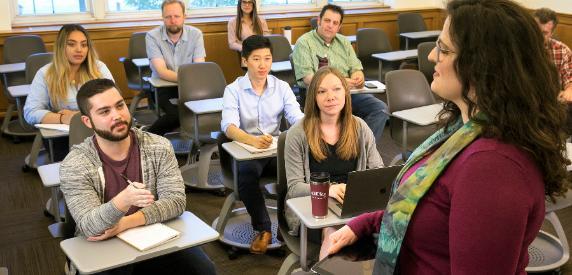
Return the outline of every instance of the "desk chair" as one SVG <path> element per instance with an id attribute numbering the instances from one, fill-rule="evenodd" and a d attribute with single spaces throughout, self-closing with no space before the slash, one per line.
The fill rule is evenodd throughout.
<path id="1" fill-rule="evenodd" d="M 557 215 L 556 216 L 556 211 L 572 206 L 572 190 L 568 190 L 565 198 L 559 197 L 554 203 L 548 200 L 546 203 L 545 220 L 549 222 L 556 232 L 556 236 L 541 230 L 536 238 L 531 244 L 528 249 L 529 259 L 529 263 L 526 269 L 526 272 L 531 273 L 548 272 L 547 271 L 557 270 L 562 266 L 567 263 L 570 257 L 570 251 L 568 242 L 566 235 Z"/>
<path id="2" fill-rule="evenodd" d="M 147 97 L 149 106 L 151 105 L 153 96 L 148 96 L 151 92 L 151 88 L 149 83 L 143 80 L 144 77 L 151 77 L 151 72 L 150 67 L 139 68 L 131 60 L 141 58 L 147 58 L 145 36 L 146 38 L 146 32 L 137 32 L 132 34 L 129 41 L 128 56 L 119 58 L 119 61 L 123 64 L 127 80 L 128 88 L 139 92 L 133 97 L 129 109 L 131 114 L 138 124 L 145 125 L 151 125 L 157 118 L 156 114 L 151 110 L 137 110 L 137 107 L 141 99 Z"/>
<path id="3" fill-rule="evenodd" d="M 22 169 L 25 173 L 26 172 L 33 168 L 37 168 L 38 166 L 49 162 L 48 151 L 42 151 L 43 144 L 42 141 L 42 137 L 39 131 L 24 121 L 22 108 L 23 108 L 20 98 L 15 98 L 18 112 L 18 120 L 23 130 L 24 129 L 29 129 L 29 131 L 35 135 L 29 155 L 25 158 L 25 164 Z M 26 58 L 25 83 L 29 85 L 31 84 L 38 70 L 53 61 L 53 53 L 35 53 Z"/>
<path id="4" fill-rule="evenodd" d="M 226 188 L 233 191 L 227 197 L 222 207 L 218 218 L 213 221 L 212 226 L 220 235 L 220 241 L 232 247 L 227 252 L 230 260 L 237 259 L 237 248 L 245 249 L 249 249 L 250 245 L 256 234 L 251 225 L 250 219 L 245 207 L 238 208 L 234 208 L 235 204 L 240 201 L 238 188 L 234 183 L 232 157 L 226 150 L 222 148 L 223 144 L 231 141 L 224 133 L 220 132 L 217 135 L 217 144 L 219 148 L 219 157 L 221 169 L 223 177 L 223 183 Z M 283 245 L 277 239 L 276 208 L 267 205 L 272 223 L 272 243 L 268 245 L 268 250 L 278 249 Z M 259 183 L 265 188 L 267 199 L 274 189 L 275 177 L 262 177 Z"/>
<path id="5" fill-rule="evenodd" d="M 32 136 L 36 135 L 36 129 L 29 127 L 23 122 L 22 115 L 22 104 L 15 98 L 13 98 L 7 90 L 8 87 L 17 85 L 30 84 L 26 79 L 26 72 L 20 72 L 8 73 L 2 81 L 4 82 L 4 94 L 9 103 L 1 128 L 2 133 L 8 135 L 13 136 L 15 143 L 19 141 L 16 137 L 23 136 Z M 6 38 L 3 51 L 3 64 L 21 63 L 26 61 L 29 56 L 36 53 L 45 53 L 46 49 L 44 43 L 40 37 L 36 35 L 19 35 Z M 14 115 L 14 110 L 19 121 L 10 121 Z M 35 72 L 30 78 L 33 79 Z"/>
<path id="6" fill-rule="evenodd" d="M 386 73 L 386 89 L 388 110 L 390 114 L 399 111 L 429 105 L 434 104 L 435 100 L 425 77 L 420 71 L 412 70 L 397 70 Z M 408 153 L 413 150 L 436 130 L 435 125 L 425 126 L 419 126 L 409 123 L 407 129 L 407 148 L 402 148 L 402 152 L 394 157 L 391 163 L 392 166 L 400 159 L 406 162 Z M 403 134 L 402 120 L 392 117 L 390 120 L 390 135 L 395 142 L 401 143 Z"/>
<path id="7" fill-rule="evenodd" d="M 435 42 L 423 42 L 417 45 L 418 53 L 418 66 L 419 70 L 423 73 L 429 83 L 433 82 L 433 75 L 435 71 L 435 63 L 431 62 L 428 58 L 428 56 L 435 47 Z"/>
<path id="8" fill-rule="evenodd" d="M 421 14 L 417 13 L 400 13 L 397 18 L 398 30 L 398 34 L 409 32 L 413 32 L 426 31 L 427 29 L 425 23 Z M 400 37 L 400 49 L 405 51 L 405 38 Z M 416 47 L 416 43 L 412 45 L 410 45 L 410 49 Z"/>
<path id="9" fill-rule="evenodd" d="M 278 225 L 283 241 L 291 252 L 291 254 L 284 260 L 278 273 L 278 275 L 282 275 L 291 274 L 294 268 L 300 266 L 300 236 L 293 236 L 288 233 L 289 229 L 285 216 L 285 202 L 287 190 L 288 189 L 285 168 L 284 148 L 285 146 L 286 132 L 282 132 L 279 137 L 277 151 L 277 162 L 278 160 L 277 170 L 278 174 L 276 187 L 277 193 L 277 207 Z M 308 242 L 308 254 L 310 259 L 317 259 L 319 254 L 320 246 L 311 242 Z"/>
<path id="10" fill-rule="evenodd" d="M 213 190 L 224 190 L 220 173 L 220 167 L 217 161 L 211 161 L 213 154 L 218 151 L 216 138 L 212 138 L 210 132 L 219 132 L 220 128 L 221 113 L 216 113 L 200 115 L 198 128 L 194 121 L 194 115 L 189 109 L 184 106 L 184 102 L 207 99 L 222 98 L 226 85 L 226 81 L 223 73 L 221 69 L 216 63 L 210 62 L 203 62 L 180 65 L 178 72 L 179 109 L 180 129 L 180 135 L 182 139 L 192 139 L 196 149 L 190 151 L 186 164 L 180 168 L 185 184 L 188 186 L 200 189 Z M 196 160 L 198 156 L 198 163 Z"/>
<path id="11" fill-rule="evenodd" d="M 310 25 L 312 30 L 317 28 L 318 26 L 318 17 L 313 17 L 311 18 L 310 19 Z"/>
<path id="12" fill-rule="evenodd" d="M 299 86 L 296 80 L 295 73 L 295 69 L 292 54 L 289 55 L 289 60 L 291 65 L 292 71 L 292 75 L 294 76 L 295 82 L 294 86 L 292 88 L 297 100 L 300 105 L 302 112 L 304 111 L 306 92 L 306 88 L 302 87 Z"/>
<path id="13" fill-rule="evenodd" d="M 273 35 L 269 35 L 265 36 L 270 40 L 272 51 L 273 62 L 288 61 L 289 57 L 292 52 L 291 46 L 288 40 L 282 35 L 275 34 Z M 285 72 L 271 73 L 278 78 L 288 83 L 292 88 L 296 83 L 295 78 L 292 71 L 283 71 Z"/>
<path id="14" fill-rule="evenodd" d="M 392 51 L 388 37 L 382 29 L 374 28 L 363 28 L 358 30 L 356 35 L 357 51 L 357 55 L 364 68 L 364 73 L 366 80 L 377 80 L 384 83 L 385 82 L 384 77 L 386 72 L 393 70 L 393 68 L 385 66 L 382 70 L 381 79 L 379 79 L 379 63 L 378 59 L 372 57 L 372 54 L 388 52 Z"/>
<path id="15" fill-rule="evenodd" d="M 59 190 L 59 186 L 54 186 L 52 192 L 55 192 L 58 200 L 57 206 L 53 204 L 51 197 L 47 203 L 47 211 L 55 217 L 56 215 L 55 207 L 59 207 L 60 216 L 64 216 L 64 222 L 60 222 L 60 219 L 56 218 L 56 223 L 48 227 L 53 237 L 57 238 L 62 237 L 65 239 L 73 237 L 75 229 L 75 223 L 71 217 L 63 199 L 63 195 Z M 81 113 L 76 113 L 70 121 L 69 142 L 69 146 L 70 150 L 75 145 L 82 143 L 85 139 L 94 135 L 94 131 L 86 126 L 81 120 Z M 52 167 L 48 166 L 43 166 L 46 167 Z"/>

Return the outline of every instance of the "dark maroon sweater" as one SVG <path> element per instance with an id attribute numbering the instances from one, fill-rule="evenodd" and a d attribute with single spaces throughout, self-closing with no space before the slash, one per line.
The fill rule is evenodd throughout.
<path id="1" fill-rule="evenodd" d="M 418 204 L 410 222 L 402 245 L 398 263 L 399 274 L 526 274 L 525 269 L 528 263 L 528 247 L 535 238 L 543 222 L 545 207 L 544 184 L 541 172 L 528 154 L 512 145 L 506 144 L 493 139 L 479 138 L 461 152 L 449 165 Z M 360 239 L 379 232 L 383 211 L 378 211 L 361 215 L 347 223 Z M 402 180 L 410 176 L 427 158 L 420 161 L 407 171 Z"/>

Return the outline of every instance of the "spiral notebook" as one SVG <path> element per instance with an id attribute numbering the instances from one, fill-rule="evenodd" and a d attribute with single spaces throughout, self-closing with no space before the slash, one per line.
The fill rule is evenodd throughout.
<path id="1" fill-rule="evenodd" d="M 158 246 L 178 238 L 180 236 L 180 232 L 165 225 L 161 223 L 157 223 L 149 225 L 132 228 L 118 234 L 117 237 L 125 242 L 141 251 L 144 251 Z"/>

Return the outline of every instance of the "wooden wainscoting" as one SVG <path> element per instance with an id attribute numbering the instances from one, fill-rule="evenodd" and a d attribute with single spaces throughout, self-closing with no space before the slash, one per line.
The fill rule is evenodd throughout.
<path id="1" fill-rule="evenodd" d="M 127 55 L 129 37 L 134 32 L 147 31 L 162 23 L 156 20 L 154 21 L 103 23 L 84 24 L 94 42 L 95 46 L 100 58 L 109 68 L 126 98 L 132 97 L 135 93 L 127 88 L 125 73 L 122 65 L 117 59 Z M 194 18 L 186 21 L 202 30 L 207 54 L 207 60 L 219 64 L 224 72 L 227 83 L 231 82 L 238 76 L 242 74 L 236 53 L 228 48 L 227 39 L 227 22 L 230 17 L 215 17 L 211 18 Z M 370 27 L 381 28 L 385 30 L 394 49 L 398 49 L 399 45 L 396 22 L 397 16 L 401 11 L 386 9 L 361 9 L 359 10 L 349 10 L 345 16 L 341 32 L 346 35 L 354 35 L 359 28 Z M 318 12 L 304 12 L 302 13 L 274 14 L 266 15 L 269 27 L 272 33 L 281 34 L 284 26 L 291 26 L 294 41 L 303 34 L 310 30 L 310 18 L 316 16 Z M 48 51 L 52 50 L 59 26 L 45 26 L 42 27 L 17 28 L 11 31 L 0 33 L 0 59 L 1 61 L 4 41 L 7 37 L 20 34 L 35 34 L 40 35 L 46 44 Z M 416 9 L 406 11 L 421 13 L 429 29 L 440 29 L 443 21 L 443 11 L 436 8 Z M 4 113 L 7 107 L 6 99 L 2 93 L 0 97 L 0 114 Z"/>

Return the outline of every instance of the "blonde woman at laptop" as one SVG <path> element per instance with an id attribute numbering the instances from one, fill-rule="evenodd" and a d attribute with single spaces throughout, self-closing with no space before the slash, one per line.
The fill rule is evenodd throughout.
<path id="1" fill-rule="evenodd" d="M 429 56 L 430 60 L 436 64 L 431 89 L 446 101 L 440 117 L 442 127 L 413 152 L 395 181 L 393 194 L 385 210 L 356 217 L 341 229 L 330 236 L 331 254 L 361 238 L 371 238 L 379 232 L 374 274 L 524 274 L 529 261 L 528 247 L 536 237 L 544 219 L 545 211 L 545 196 L 553 197 L 564 194 L 569 183 L 567 179 L 564 136 L 565 106 L 556 100 L 560 89 L 557 72 L 546 52 L 542 35 L 534 19 L 528 10 L 509 0 L 454 0 L 447 4 L 447 16 L 441 34 Z"/>
<path id="2" fill-rule="evenodd" d="M 350 91 L 344 76 L 337 69 L 330 67 L 323 67 L 316 72 L 309 86 L 304 111 L 305 117 L 290 128 L 287 134 L 285 148 L 286 173 L 288 188 L 286 199 L 311 195 L 309 181 L 311 172 L 329 172 L 331 182 L 338 183 L 331 185 L 329 192 L 330 196 L 343 203 L 347 174 L 352 171 L 383 167 L 383 162 L 376 148 L 375 138 L 371 130 L 363 120 L 352 114 Z M 300 222 L 292 211 L 287 208 L 285 214 L 292 235 L 297 235 L 299 230 Z M 309 230 L 309 240 L 317 243 L 321 242 L 322 231 L 318 230 Z M 323 233 L 325 236 L 334 229 L 325 229 Z"/>

